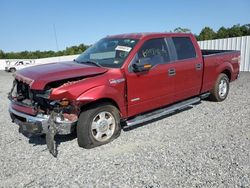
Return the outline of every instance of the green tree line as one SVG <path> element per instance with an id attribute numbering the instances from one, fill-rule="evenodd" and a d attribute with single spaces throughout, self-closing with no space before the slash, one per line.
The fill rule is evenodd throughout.
<path id="1" fill-rule="evenodd" d="M 197 38 L 197 40 L 206 40 L 217 39 L 226 38 L 237 37 L 250 35 L 250 24 L 241 25 L 237 24 L 239 25 L 235 25 L 229 28 L 221 27 L 218 31 L 214 31 L 212 28 L 208 27 L 203 28 L 198 36 L 196 36 Z"/>
<path id="2" fill-rule="evenodd" d="M 199 41 L 206 40 L 218 39 L 225 38 L 238 37 L 242 36 L 246 36 L 250 35 L 250 24 L 246 24 L 244 25 L 236 24 L 238 25 L 233 25 L 233 26 L 228 28 L 222 27 L 219 28 L 218 31 L 214 31 L 212 28 L 208 27 L 204 27 L 199 34 L 200 35 L 195 35 L 197 40 Z M 191 33 L 191 30 L 187 28 L 183 28 L 179 27 L 175 29 L 174 28 L 174 32 Z"/>
<path id="3" fill-rule="evenodd" d="M 35 51 L 31 51 L 13 52 L 7 52 L 5 53 L 4 51 L 0 50 L 0 59 L 35 59 L 42 58 L 59 56 L 70 55 L 80 54 L 88 48 L 88 46 L 83 44 L 79 44 L 81 45 L 68 47 L 65 50 L 59 51 L 56 52 L 51 50 L 49 51 L 38 51 L 40 50 Z"/>
<path id="4" fill-rule="evenodd" d="M 5 53 L 4 51 L 0 50 L 0 59 L 33 59 L 51 57 L 67 55 L 72 55 L 79 54 L 86 50 L 88 46 L 83 44 L 79 44 L 81 45 L 68 47 L 64 50 L 55 52 L 55 51 L 33 51 L 11 52 L 7 52 Z M 214 31 L 212 28 L 208 27 L 204 27 L 198 35 L 195 34 L 196 38 L 198 41 L 205 40 L 210 40 L 215 39 L 226 38 L 244 36 L 250 35 L 250 24 L 248 24 L 242 25 L 238 24 L 236 25 L 232 25 L 234 26 L 228 28 L 222 27 L 217 31 Z M 179 32 L 190 33 L 191 29 L 178 27 L 172 32 Z"/>

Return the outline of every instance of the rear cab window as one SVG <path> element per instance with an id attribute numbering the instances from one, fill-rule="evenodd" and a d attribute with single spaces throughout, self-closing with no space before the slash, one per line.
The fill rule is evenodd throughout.
<path id="1" fill-rule="evenodd" d="M 177 60 L 183 60 L 187 59 L 196 58 L 197 56 L 196 51 L 192 42 L 190 38 L 188 37 L 172 37 L 172 40 L 175 47 L 177 58 Z"/>

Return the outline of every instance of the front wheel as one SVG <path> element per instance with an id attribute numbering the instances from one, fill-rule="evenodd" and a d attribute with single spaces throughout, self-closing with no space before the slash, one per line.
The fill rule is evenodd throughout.
<path id="1" fill-rule="evenodd" d="M 116 107 L 108 103 L 103 103 L 99 104 L 93 105 L 81 113 L 77 124 L 77 134 L 78 144 L 80 147 L 87 148 L 91 148 L 105 144 L 110 142 L 119 136 L 121 131 L 120 118 L 119 112 Z"/>
<path id="2" fill-rule="evenodd" d="M 215 83 L 214 87 L 211 92 L 210 99 L 214 101 L 219 102 L 225 100 L 227 98 L 229 90 L 229 79 L 227 75 L 223 73 L 221 73 L 217 79 L 216 83 Z"/>

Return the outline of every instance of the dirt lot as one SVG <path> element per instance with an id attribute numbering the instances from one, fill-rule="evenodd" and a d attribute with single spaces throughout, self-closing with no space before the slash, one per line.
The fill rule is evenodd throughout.
<path id="1" fill-rule="evenodd" d="M 59 145 L 58 149 L 59 153 L 58 158 L 52 157 L 46 149 L 45 140 L 39 137 L 29 139 L 18 133 L 18 127 L 9 120 L 7 93 L 11 89 L 12 79 L 11 74 L 0 71 L 0 122 L 1 126 L 0 135 L 0 187 L 34 187 L 41 186 L 86 187 L 208 187 L 250 187 L 250 73 L 242 73 L 240 79 L 231 84 L 231 90 L 227 100 L 219 103 L 204 101 L 193 108 L 147 124 L 129 131 L 123 131 L 118 139 L 107 145 L 89 150 L 79 148 L 75 136 L 57 137 Z"/>

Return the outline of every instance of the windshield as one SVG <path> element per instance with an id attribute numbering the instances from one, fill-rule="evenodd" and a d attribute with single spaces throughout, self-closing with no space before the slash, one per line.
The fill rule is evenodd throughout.
<path id="1" fill-rule="evenodd" d="M 88 63 L 95 64 L 99 66 L 115 68 L 120 68 L 131 51 L 138 41 L 138 40 L 134 39 L 120 38 L 105 38 L 103 39 L 102 39 L 82 53 L 76 60 L 77 63 Z"/>

